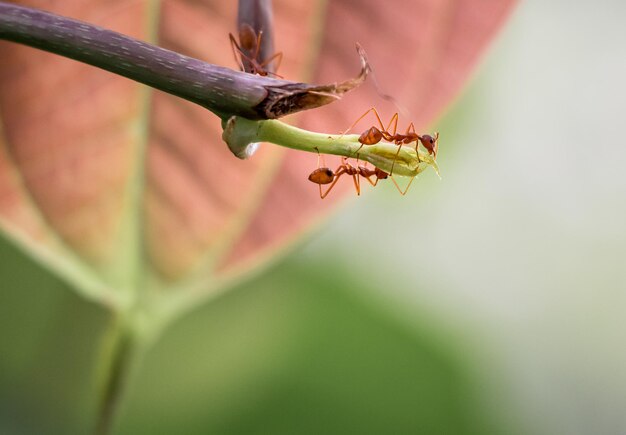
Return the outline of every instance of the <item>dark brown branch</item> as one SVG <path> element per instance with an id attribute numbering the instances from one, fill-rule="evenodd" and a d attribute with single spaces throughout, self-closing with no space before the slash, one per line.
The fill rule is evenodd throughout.
<path id="1" fill-rule="evenodd" d="M 359 78 L 336 84 L 318 86 L 257 76 L 210 64 L 87 23 L 38 10 L 0 2 L 0 39 L 21 43 L 83 62 L 112 72 L 196 103 L 225 118 L 235 115 L 251 119 L 273 119 L 295 112 L 325 105 L 339 98 L 341 94 L 361 83 L 368 72 L 364 65 Z"/>

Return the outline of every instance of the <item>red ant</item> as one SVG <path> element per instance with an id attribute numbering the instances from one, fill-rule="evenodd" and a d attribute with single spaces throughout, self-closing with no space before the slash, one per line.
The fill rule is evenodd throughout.
<path id="1" fill-rule="evenodd" d="M 261 31 L 257 34 L 253 28 L 247 24 L 242 24 L 239 30 L 239 38 L 240 44 L 238 44 L 232 33 L 229 33 L 232 51 L 236 61 L 240 67 L 241 71 L 245 71 L 262 76 L 272 75 L 281 78 L 278 74 L 267 70 L 268 65 L 276 59 L 276 64 L 274 69 L 277 70 L 282 62 L 282 52 L 276 53 L 264 61 L 260 62 L 258 58 L 260 53 L 261 41 L 263 32 Z M 245 53 L 251 53 L 253 56 L 249 56 Z M 239 52 L 239 58 L 237 55 Z"/>
<path id="2" fill-rule="evenodd" d="M 368 110 L 355 121 L 352 126 L 342 133 L 342 136 L 349 131 L 370 112 L 374 112 L 380 127 L 373 126 L 361 134 L 358 139 L 361 144 L 356 153 L 365 145 L 373 145 L 380 142 L 382 138 L 399 146 L 396 154 L 396 158 L 400 151 L 402 145 L 407 145 L 415 141 L 416 143 L 415 149 L 417 153 L 419 142 L 425 147 L 429 154 L 436 158 L 438 147 L 439 132 L 435 132 L 434 136 L 428 135 L 418 135 L 415 131 L 414 124 L 410 123 L 404 134 L 397 133 L 398 113 L 394 114 L 386 128 L 385 128 L 379 115 L 375 108 L 373 107 Z M 393 124 L 393 132 L 388 131 Z M 395 163 L 395 159 L 392 168 L 392 173 Z"/>
<path id="3" fill-rule="evenodd" d="M 310 174 L 308 178 L 311 182 L 318 184 L 319 188 L 320 198 L 323 199 L 328 195 L 338 181 L 341 176 L 345 174 L 352 176 L 357 195 L 360 195 L 360 177 L 365 178 L 372 186 L 376 186 L 379 180 L 388 178 L 389 174 L 382 170 L 376 167 L 372 169 L 360 165 L 356 167 L 348 163 L 345 157 L 342 157 L 342 162 L 334 172 L 329 167 L 319 167 Z M 409 184 L 406 189 L 402 191 L 392 176 L 391 178 L 394 184 L 400 193 L 404 196 L 408 190 L 413 180 Z M 322 193 L 322 185 L 330 184 L 326 192 Z M 374 181 L 370 177 L 377 177 Z"/>

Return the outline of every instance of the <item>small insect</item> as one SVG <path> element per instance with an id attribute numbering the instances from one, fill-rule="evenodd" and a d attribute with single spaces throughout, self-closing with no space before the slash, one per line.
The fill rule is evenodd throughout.
<path id="1" fill-rule="evenodd" d="M 319 167 L 312 172 L 308 177 L 309 181 L 318 184 L 320 196 L 321 200 L 327 196 L 343 174 L 351 176 L 358 196 L 361 191 L 360 184 L 360 177 L 366 179 L 372 186 L 376 186 L 379 180 L 386 179 L 391 175 L 376 167 L 372 169 L 365 166 L 354 166 L 347 162 L 346 158 L 342 156 L 342 162 L 334 172 L 329 167 Z M 392 176 L 391 178 L 398 191 L 404 196 L 408 190 L 413 180 L 413 178 L 404 191 L 400 187 Z M 322 185 L 330 185 L 326 191 L 322 193 Z M 376 179 L 372 180 L 373 176 Z"/>
<path id="2" fill-rule="evenodd" d="M 275 61 L 274 71 L 278 69 L 282 61 L 282 52 L 275 53 L 270 57 L 262 61 L 259 58 L 261 47 L 261 43 L 263 32 L 261 31 L 257 34 L 253 28 L 247 24 L 242 24 L 239 30 L 239 44 L 233 34 L 229 33 L 230 42 L 234 57 L 241 70 L 262 76 L 272 75 L 278 77 L 282 77 L 271 70 L 270 64 Z"/>
<path id="3" fill-rule="evenodd" d="M 387 127 L 384 126 L 378 113 L 374 107 L 369 109 L 354 122 L 351 127 L 342 133 L 342 136 L 348 132 L 370 112 L 374 112 L 380 128 L 373 126 L 361 134 L 358 139 L 361 145 L 356 152 L 357 154 L 364 145 L 373 145 L 380 142 L 383 139 L 398 145 L 397 157 L 400 151 L 402 145 L 408 145 L 414 141 L 416 153 L 420 142 L 431 156 L 437 157 L 439 132 L 434 133 L 434 136 L 428 135 L 420 135 L 415 132 L 414 124 L 410 123 L 404 134 L 397 133 L 398 113 L 393 115 Z M 393 173 L 394 160 L 391 173 Z M 393 131 L 390 130 L 393 125 Z"/>

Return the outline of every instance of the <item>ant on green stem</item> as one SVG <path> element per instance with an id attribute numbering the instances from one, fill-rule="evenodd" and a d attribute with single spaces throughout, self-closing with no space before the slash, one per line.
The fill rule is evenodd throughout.
<path id="1" fill-rule="evenodd" d="M 396 154 L 396 160 L 402 145 L 407 145 L 415 141 L 415 149 L 417 153 L 420 142 L 431 156 L 436 158 L 438 147 L 439 132 L 435 132 L 433 136 L 426 134 L 421 136 L 415 132 L 414 124 L 410 123 L 404 134 L 397 133 L 398 113 L 393 115 L 387 127 L 384 126 L 378 113 L 373 106 L 362 115 L 345 131 L 340 135 L 342 136 L 346 134 L 360 121 L 370 112 L 374 112 L 380 128 L 373 126 L 361 134 L 357 140 L 362 144 L 355 153 L 358 153 L 363 146 L 377 144 L 383 139 L 398 145 L 398 150 Z M 392 167 L 391 173 L 393 173 L 393 168 L 395 164 L 395 159 Z M 393 125 L 393 131 L 389 131 Z"/>
<path id="2" fill-rule="evenodd" d="M 330 192 L 343 175 L 348 175 L 352 177 L 357 195 L 360 195 L 361 190 L 360 185 L 360 177 L 365 178 L 372 186 L 376 186 L 379 180 L 386 179 L 391 176 L 384 171 L 376 167 L 372 169 L 365 166 L 354 166 L 347 162 L 346 157 L 342 157 L 342 162 L 334 172 L 330 168 L 319 166 L 319 154 L 318 157 L 318 167 L 308 176 L 308 180 L 319 185 L 320 198 L 324 199 Z M 391 178 L 400 195 L 405 195 L 413 180 L 413 178 L 404 191 L 399 186 L 392 175 Z M 322 185 L 330 185 L 326 191 L 322 193 Z M 375 180 L 371 179 L 375 176 Z"/>

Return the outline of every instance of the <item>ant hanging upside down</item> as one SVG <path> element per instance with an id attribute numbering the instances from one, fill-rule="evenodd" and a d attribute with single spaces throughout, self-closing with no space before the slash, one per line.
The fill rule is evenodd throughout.
<path id="1" fill-rule="evenodd" d="M 323 199 L 327 196 L 343 174 L 351 176 L 358 196 L 361 192 L 360 183 L 360 177 L 366 179 L 372 186 L 376 186 L 379 180 L 386 179 L 390 176 L 399 193 L 404 196 L 408 190 L 414 178 L 413 178 L 404 191 L 398 185 L 394 178 L 384 171 L 375 167 L 371 169 L 365 166 L 354 166 L 347 162 L 346 158 L 342 156 L 342 162 L 334 172 L 329 167 L 319 167 L 319 155 L 318 158 L 318 168 L 311 173 L 308 178 L 311 182 L 318 184 L 319 188 L 320 198 Z M 322 193 L 322 185 L 330 185 L 326 191 Z M 371 179 L 375 176 L 375 180 Z"/>
<path id="2" fill-rule="evenodd" d="M 235 60 L 240 67 L 241 71 L 245 71 L 262 76 L 266 76 L 271 75 L 279 78 L 283 78 L 277 74 L 269 70 L 269 65 L 275 60 L 274 71 L 278 69 L 282 61 L 283 52 L 277 52 L 270 57 L 263 61 L 258 60 L 261 53 L 261 43 L 263 32 L 261 31 L 257 34 L 253 28 L 247 24 L 242 24 L 239 30 L 239 44 L 231 32 L 229 35 L 231 46 Z M 251 52 L 251 55 L 246 54 Z"/>
<path id="3" fill-rule="evenodd" d="M 357 195 L 360 195 L 360 177 L 365 178 L 372 186 L 376 186 L 379 180 L 391 178 L 398 191 L 404 196 L 408 191 L 415 178 L 413 176 L 405 189 L 401 189 L 393 177 L 393 169 L 402 146 L 408 146 L 415 141 L 415 150 L 417 154 L 420 143 L 434 159 L 437 156 L 439 133 L 435 132 L 433 136 L 427 134 L 423 135 L 416 134 L 413 122 L 409 124 L 404 134 L 397 133 L 398 113 L 393 115 L 386 128 L 376 110 L 373 106 L 357 119 L 340 137 L 346 134 L 369 113 L 374 112 L 380 128 L 373 126 L 361 134 L 358 139 L 360 146 L 355 152 L 358 162 L 358 154 L 363 146 L 377 144 L 383 139 L 399 146 L 389 174 L 378 168 L 371 169 L 360 165 L 354 166 L 347 162 L 346 158 L 342 156 L 342 162 L 334 172 L 329 167 L 320 167 L 318 158 L 318 168 L 309 175 L 308 180 L 319 185 L 320 198 L 324 199 L 331 191 L 341 176 L 345 174 L 352 176 Z M 326 191 L 322 192 L 322 185 L 330 185 Z M 375 182 L 371 178 L 375 176 Z M 417 157 L 419 163 L 419 153 Z"/>

